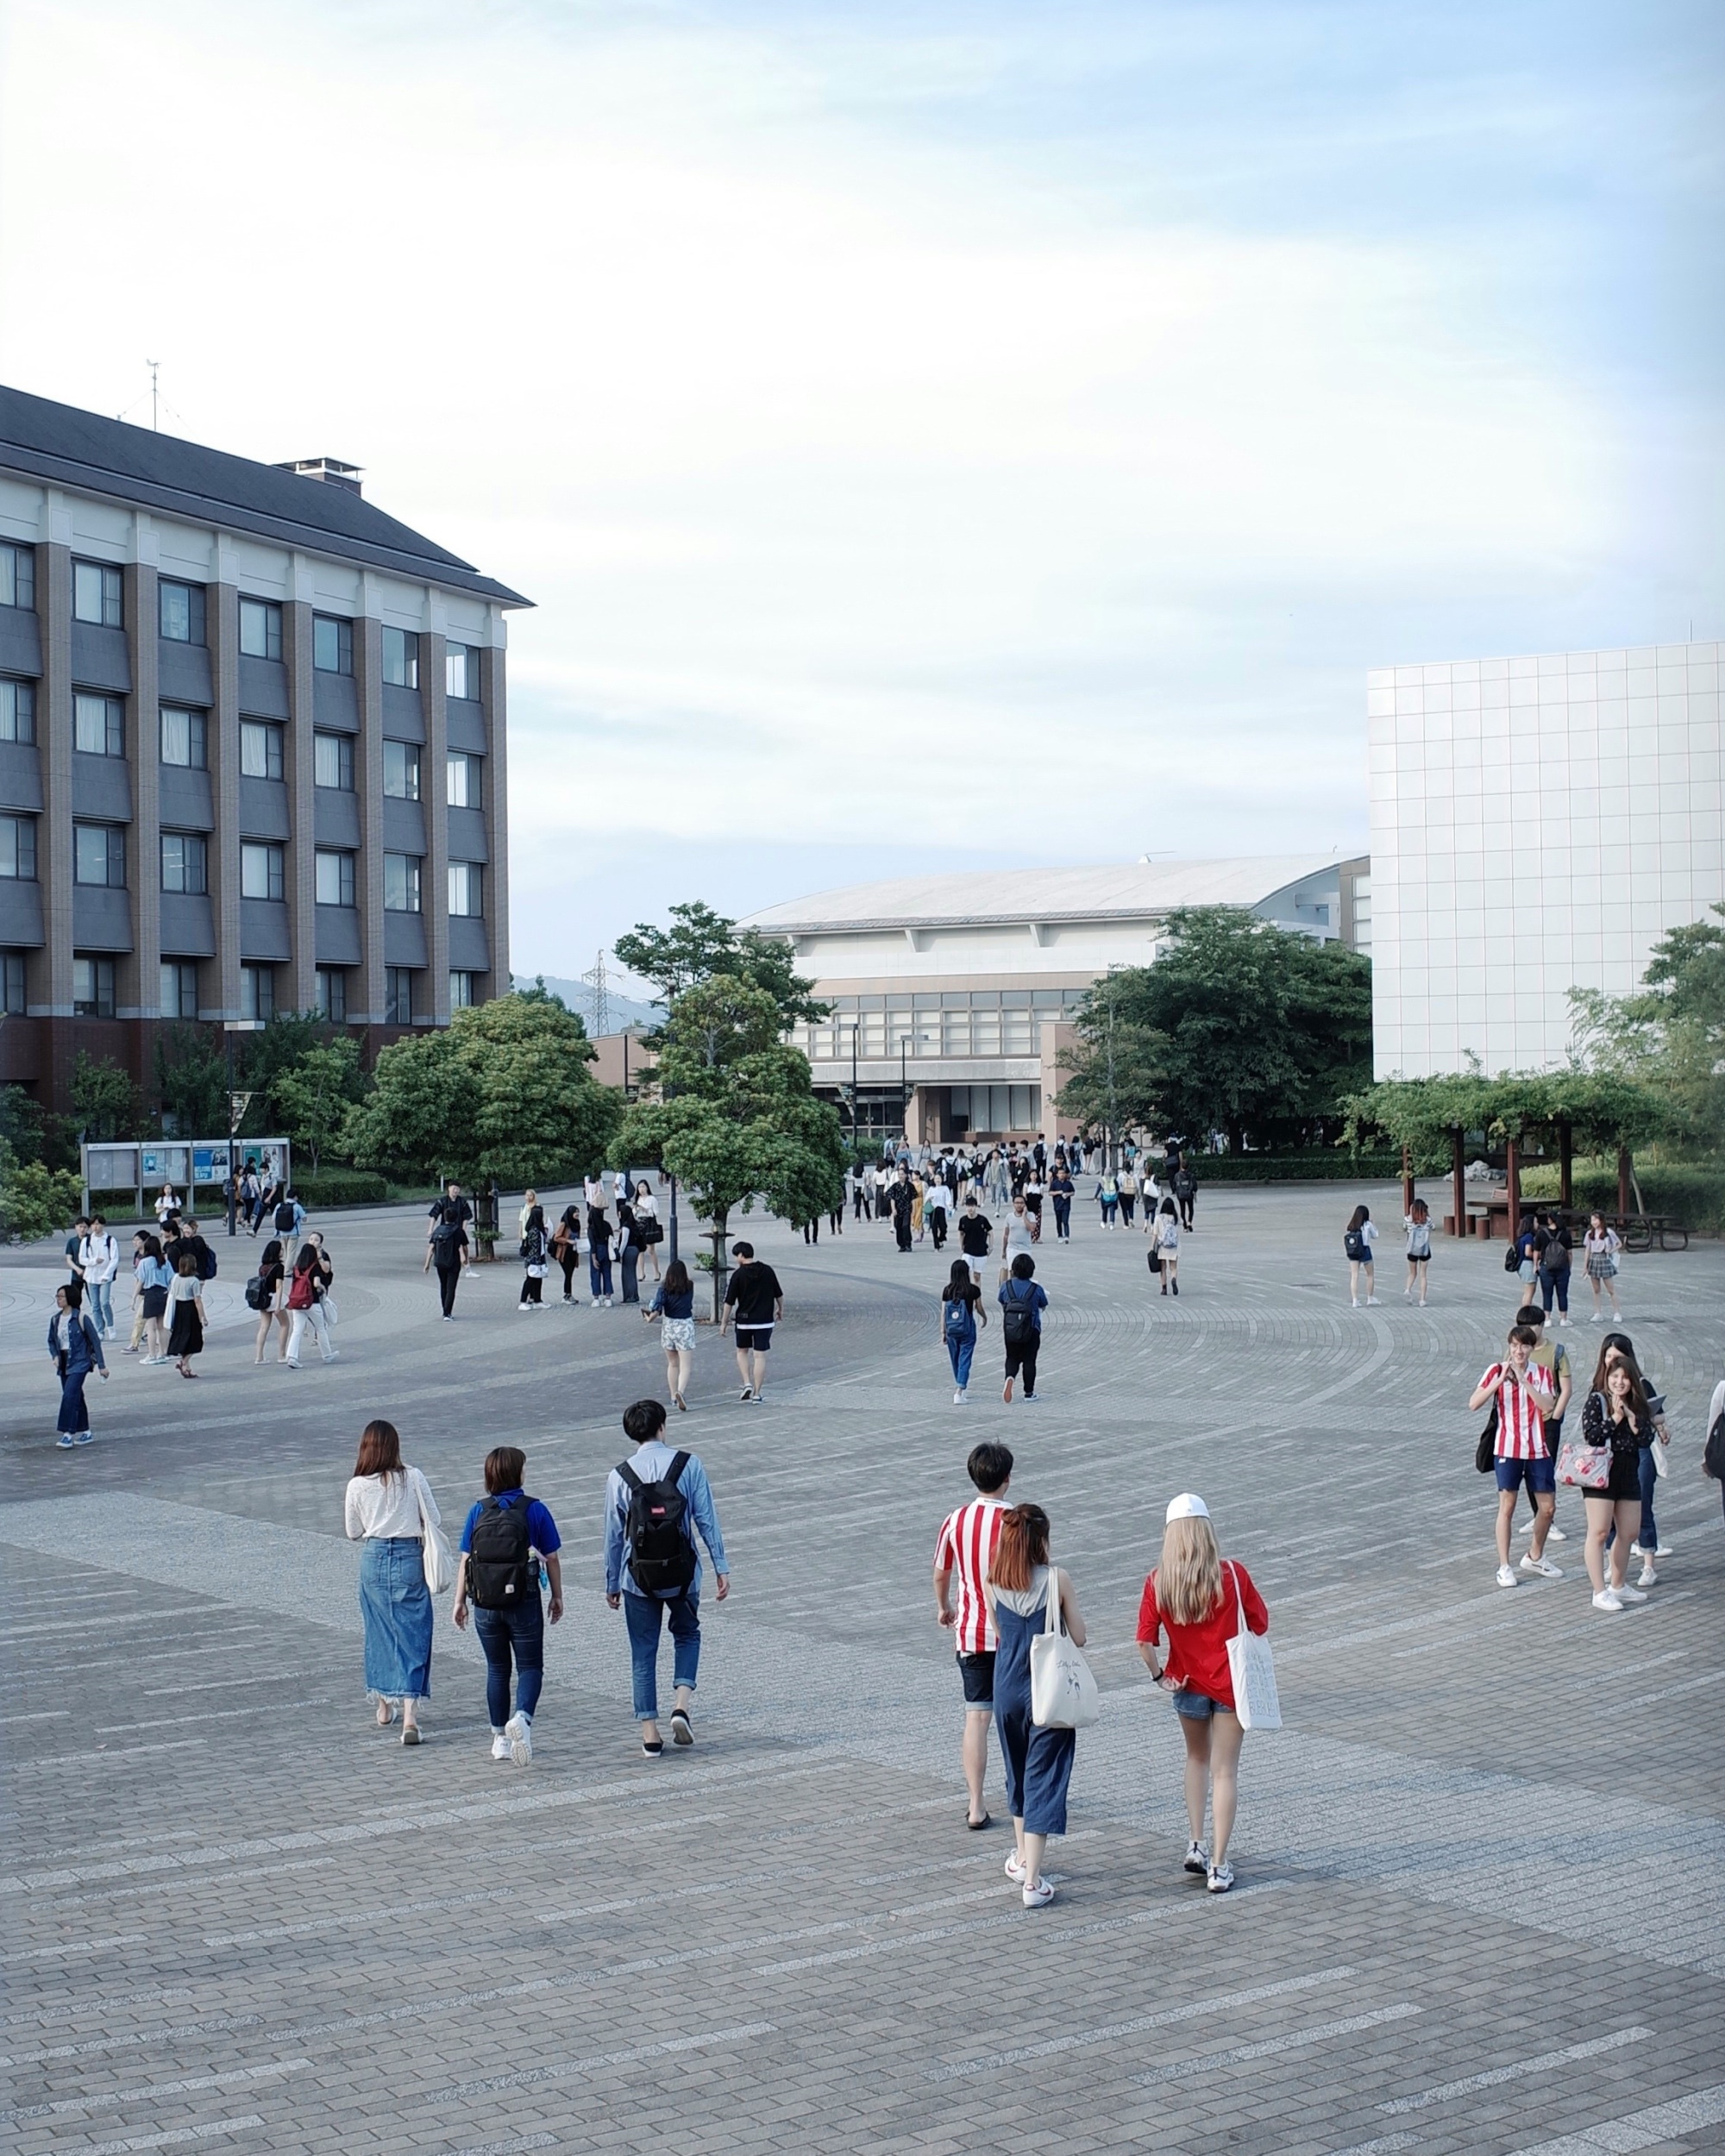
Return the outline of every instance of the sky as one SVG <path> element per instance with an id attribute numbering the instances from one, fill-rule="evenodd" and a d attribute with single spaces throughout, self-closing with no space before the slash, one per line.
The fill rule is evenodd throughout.
<path id="1" fill-rule="evenodd" d="M 160 360 L 166 429 L 264 461 L 329 453 L 363 466 L 367 497 L 536 601 L 511 622 L 511 942 L 518 973 L 580 974 L 625 926 L 696 897 L 734 915 L 834 885 L 915 871 L 1365 846 L 1364 672 L 1389 662 L 1722 636 L 1720 232 L 1725 228 L 1725 13 L 1714 0 L 945 0 L 681 4 L 678 0 L 0 1 L 0 380 L 148 423 L 147 359 Z"/>

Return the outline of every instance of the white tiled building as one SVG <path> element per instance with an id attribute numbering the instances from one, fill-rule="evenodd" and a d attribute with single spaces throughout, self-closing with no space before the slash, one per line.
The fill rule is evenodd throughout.
<path id="1" fill-rule="evenodd" d="M 1725 766 L 1722 765 L 1719 645 L 1710 642 L 1383 668 L 1368 675 L 1374 1012 L 1377 1075 L 1412 1077 L 1462 1070 L 1475 1054 L 1488 1074 L 1554 1067 L 1566 1059 L 1570 1034 L 1567 991 L 1578 985 L 1623 994 L 1637 987 L 1654 942 L 1725 899 Z"/>

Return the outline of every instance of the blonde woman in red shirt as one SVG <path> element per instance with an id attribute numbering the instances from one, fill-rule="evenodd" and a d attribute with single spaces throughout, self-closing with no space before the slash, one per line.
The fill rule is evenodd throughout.
<path id="1" fill-rule="evenodd" d="M 1237 1810 L 1239 1763 L 1244 1733 L 1236 1711 L 1226 1644 L 1242 1623 L 1253 1634 L 1268 1633 L 1268 1610 L 1245 1567 L 1234 1558 L 1223 1562 L 1207 1506 L 1201 1497 L 1182 1493 L 1168 1506 L 1160 1563 L 1145 1583 L 1137 1633 L 1139 1654 L 1159 1686 L 1171 1693 L 1186 1747 L 1184 1784 L 1190 1836 L 1183 1865 L 1187 1872 L 1205 1875 L 1209 1893 L 1226 1893 L 1235 1882 L 1226 1855 Z M 1208 1849 L 1202 1840 L 1207 1794 L 1210 1801 L 1214 1845 Z"/>

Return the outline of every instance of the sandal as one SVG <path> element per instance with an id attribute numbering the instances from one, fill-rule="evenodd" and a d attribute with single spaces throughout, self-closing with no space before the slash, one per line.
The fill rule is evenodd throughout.
<path id="1" fill-rule="evenodd" d="M 393 1702 L 384 1701 L 380 1702 L 377 1708 L 376 1718 L 379 1727 L 390 1726 L 395 1720 L 396 1711 Z"/>
<path id="2" fill-rule="evenodd" d="M 644 1756 L 649 1758 L 658 1758 L 663 1756 L 665 1747 L 662 1739 L 649 1741 L 643 1739 L 642 1742 L 642 1750 Z"/>
<path id="3" fill-rule="evenodd" d="M 400 1740 L 404 1746 L 418 1746 L 422 1741 L 422 1734 L 417 1723 L 405 1724 Z"/>
<path id="4" fill-rule="evenodd" d="M 991 1816 L 986 1810 L 979 1820 L 969 1818 L 968 1808 L 966 1824 L 969 1831 L 981 1831 L 990 1827 L 993 1822 Z"/>

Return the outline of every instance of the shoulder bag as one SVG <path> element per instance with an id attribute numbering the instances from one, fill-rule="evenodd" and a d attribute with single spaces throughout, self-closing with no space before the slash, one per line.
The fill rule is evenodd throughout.
<path id="1" fill-rule="evenodd" d="M 1100 1714 L 1099 1692 L 1095 1677 L 1082 1653 L 1067 1633 L 1061 1613 L 1057 1571 L 1051 1561 L 1048 1571 L 1044 1628 L 1031 1642 L 1030 1664 L 1032 1720 L 1037 1727 L 1075 1730 L 1094 1725 Z"/>
<path id="2" fill-rule="evenodd" d="M 1671 1474 L 1668 1444 L 1654 1431 L 1650 1440 L 1652 1455 L 1656 1474 L 1662 1478 Z"/>
<path id="3" fill-rule="evenodd" d="M 1266 1638 L 1250 1632 L 1245 1626 L 1237 1567 L 1232 1566 L 1237 1608 L 1237 1630 L 1227 1644 L 1229 1667 L 1235 1700 L 1235 1712 L 1244 1729 L 1280 1729 L 1282 1722 L 1271 1649 Z"/>
<path id="4" fill-rule="evenodd" d="M 434 1595 L 444 1593 L 454 1583 L 455 1562 L 450 1545 L 441 1528 L 431 1521 L 424 1507 L 423 1478 L 416 1482 L 416 1496 L 418 1502 L 422 1528 L 422 1561 L 427 1589 Z"/>
<path id="5" fill-rule="evenodd" d="M 1609 1487 L 1612 1460 L 1612 1451 L 1608 1431 L 1606 1443 L 1594 1446 L 1585 1443 L 1585 1415 L 1584 1412 L 1582 1438 L 1565 1436 L 1561 1443 L 1555 1476 L 1559 1482 L 1585 1490 L 1603 1491 Z"/>

